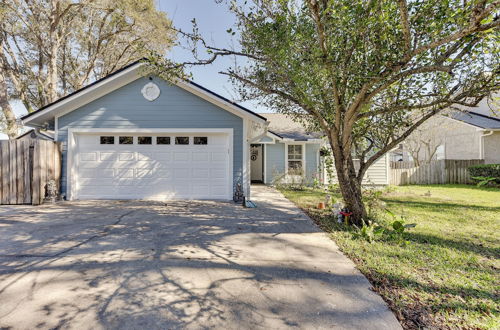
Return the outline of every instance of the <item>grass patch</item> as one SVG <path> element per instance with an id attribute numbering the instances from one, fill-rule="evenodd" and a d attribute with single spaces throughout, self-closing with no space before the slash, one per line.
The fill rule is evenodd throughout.
<path id="1" fill-rule="evenodd" d="M 352 229 L 336 223 L 327 211 L 316 210 L 317 203 L 324 200 L 324 192 L 317 190 L 296 191 L 282 190 L 285 196 L 307 212 L 336 242 L 344 253 L 350 257 L 370 280 L 375 288 L 389 304 L 405 328 L 421 328 L 426 327 L 500 329 L 500 278 L 499 274 L 500 262 L 500 189 L 460 185 L 429 185 L 396 187 L 383 194 L 382 199 L 389 210 L 398 215 L 403 215 L 407 221 L 418 225 L 403 235 L 411 244 L 404 246 L 391 239 L 381 239 L 370 244 L 364 240 L 353 238 Z M 377 215 L 381 223 L 390 221 L 384 212 Z"/>

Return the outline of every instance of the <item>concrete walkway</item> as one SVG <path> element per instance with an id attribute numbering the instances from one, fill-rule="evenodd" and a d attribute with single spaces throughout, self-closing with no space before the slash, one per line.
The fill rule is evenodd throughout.
<path id="1" fill-rule="evenodd" d="M 93 201 L 66 202 L 51 206 L 0 208 L 0 328 L 17 329 L 175 329 L 179 328 L 268 329 L 300 328 L 307 329 L 400 329 L 400 325 L 379 296 L 369 289 L 371 284 L 354 268 L 353 263 L 339 252 L 333 241 L 315 227 L 312 221 L 279 193 L 267 187 L 257 186 L 253 191 L 257 209 L 246 209 L 232 203 L 204 201 L 196 202 Z"/>

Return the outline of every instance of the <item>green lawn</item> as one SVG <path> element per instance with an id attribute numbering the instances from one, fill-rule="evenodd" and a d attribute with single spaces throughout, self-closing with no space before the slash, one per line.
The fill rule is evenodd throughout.
<path id="1" fill-rule="evenodd" d="M 480 188 L 462 185 L 443 185 L 438 186 L 405 186 L 388 189 L 382 197 L 386 208 L 398 215 L 403 215 L 408 223 L 417 223 L 416 227 L 404 235 L 411 244 L 405 245 L 386 237 L 371 243 L 353 237 L 351 229 L 335 223 L 326 211 L 316 210 L 317 203 L 324 200 L 324 192 L 316 190 L 296 191 L 282 190 L 285 196 L 307 211 L 323 229 L 329 233 L 343 251 L 356 263 L 358 267 L 371 281 L 375 288 L 389 304 L 406 328 L 433 327 L 500 329 L 500 272 L 500 189 Z M 389 220 L 388 213 L 380 211 L 377 216 L 379 222 L 387 224 Z"/>

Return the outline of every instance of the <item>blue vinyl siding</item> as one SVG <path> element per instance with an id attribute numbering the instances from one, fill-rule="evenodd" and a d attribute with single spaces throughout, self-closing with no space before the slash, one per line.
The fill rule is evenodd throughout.
<path id="1" fill-rule="evenodd" d="M 272 184 L 274 179 L 278 176 L 283 174 L 285 171 L 285 145 L 282 143 L 278 143 L 274 144 L 265 144 L 266 152 L 265 158 L 266 166 L 266 178 L 265 182 L 268 184 Z"/>
<path id="2" fill-rule="evenodd" d="M 152 79 L 159 87 L 161 91 L 159 98 L 151 102 L 146 100 L 141 93 L 143 86 L 150 81 L 146 78 L 141 78 L 77 109 L 63 116 L 58 119 L 58 141 L 63 142 L 62 193 L 66 194 L 67 137 L 69 128 L 103 128 L 124 129 L 125 133 L 128 128 L 233 128 L 233 176 L 234 184 L 242 180 L 242 167 L 243 119 L 206 101 L 199 97 L 176 86 L 170 84 L 159 78 Z"/>
<path id="3" fill-rule="evenodd" d="M 305 156 L 306 162 L 306 173 L 307 179 L 312 181 L 315 177 L 319 179 L 320 178 L 319 174 L 318 153 L 321 146 L 320 144 L 306 144 L 306 152 Z"/>
<path id="4" fill-rule="evenodd" d="M 267 172 L 266 173 L 266 183 L 271 185 L 276 178 L 284 174 L 286 166 L 285 151 L 285 143 L 276 142 L 276 144 L 266 144 L 267 151 L 266 152 L 267 159 L 265 160 Z M 315 176 L 319 176 L 318 152 L 321 146 L 320 144 L 305 144 L 305 164 L 307 181 L 312 181 Z M 289 144 L 293 144 L 291 141 Z"/>

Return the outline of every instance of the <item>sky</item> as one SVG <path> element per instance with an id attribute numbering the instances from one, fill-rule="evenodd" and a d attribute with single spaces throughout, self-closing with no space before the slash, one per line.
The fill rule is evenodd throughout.
<path id="1" fill-rule="evenodd" d="M 226 4 L 218 4 L 213 0 L 156 0 L 158 9 L 166 12 L 168 16 L 173 22 L 175 26 L 183 30 L 191 31 L 192 27 L 191 19 L 195 18 L 198 24 L 199 30 L 202 35 L 214 45 L 218 47 L 230 47 L 238 42 L 234 36 L 230 36 L 226 31 L 235 24 L 235 20 L 233 16 L 229 11 Z M 218 59 L 215 63 L 205 66 L 199 66 L 190 70 L 193 74 L 193 80 L 205 87 L 219 94 L 239 103 L 256 112 L 268 112 L 266 108 L 261 107 L 254 102 L 238 102 L 238 95 L 229 80 L 218 72 L 231 65 L 233 61 L 230 57 Z M 191 53 L 187 50 L 181 47 L 177 47 L 172 50 L 170 56 L 175 60 L 180 61 L 192 59 Z M 16 114 L 20 116 L 27 112 L 19 102 L 14 102 L 13 107 Z M 0 133 L 0 139 L 6 139 L 5 135 Z"/>
<path id="2" fill-rule="evenodd" d="M 186 31 L 191 31 L 192 27 L 191 19 L 196 18 L 200 33 L 215 46 L 223 48 L 228 48 L 237 43 L 236 37 L 230 35 L 225 31 L 234 26 L 235 22 L 234 16 L 229 11 L 226 4 L 218 4 L 213 0 L 157 0 L 159 9 L 166 12 L 176 27 Z M 199 66 L 192 69 L 193 76 L 193 80 L 210 89 L 237 102 L 238 96 L 229 80 L 218 72 L 234 63 L 231 57 L 218 58 L 215 63 L 205 66 Z M 193 58 L 191 54 L 188 50 L 180 48 L 174 48 L 171 54 L 173 59 L 180 61 Z M 253 110 L 265 113 L 266 109 L 258 108 L 253 104 L 242 104 Z"/>

